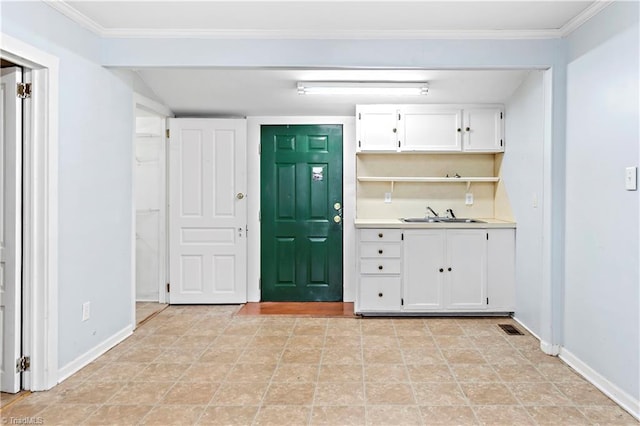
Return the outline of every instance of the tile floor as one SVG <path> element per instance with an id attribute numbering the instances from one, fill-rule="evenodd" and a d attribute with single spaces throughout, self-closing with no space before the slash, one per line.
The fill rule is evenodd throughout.
<path id="1" fill-rule="evenodd" d="M 496 325 L 510 319 L 378 319 L 257 316 L 235 316 L 238 306 L 171 306 L 140 326 L 131 337 L 49 392 L 34 393 L 2 410 L 3 421 L 7 423 L 32 419 L 46 425 L 68 424 L 79 425 L 188 425 L 192 424 L 243 425 L 532 425 L 639 424 L 633 418 L 557 359 L 540 353 L 536 339 L 530 336 L 507 336 Z"/>

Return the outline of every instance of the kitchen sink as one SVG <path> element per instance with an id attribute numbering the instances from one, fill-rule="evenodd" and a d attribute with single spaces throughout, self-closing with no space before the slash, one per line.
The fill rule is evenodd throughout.
<path id="1" fill-rule="evenodd" d="M 406 223 L 487 223 L 481 220 L 468 218 L 458 218 L 436 217 L 424 217 L 420 218 L 402 218 L 401 220 Z"/>

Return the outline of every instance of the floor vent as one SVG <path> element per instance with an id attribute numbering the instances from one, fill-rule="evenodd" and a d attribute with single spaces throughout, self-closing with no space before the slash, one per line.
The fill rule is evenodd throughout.
<path id="1" fill-rule="evenodd" d="M 512 325 L 508 324 L 498 324 L 498 325 L 506 334 L 511 335 L 523 335 L 525 334 Z"/>

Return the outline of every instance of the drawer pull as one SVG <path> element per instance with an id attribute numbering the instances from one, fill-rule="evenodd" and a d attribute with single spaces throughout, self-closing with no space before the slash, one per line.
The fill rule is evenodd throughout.
<path id="1" fill-rule="evenodd" d="M 452 269 L 450 266 L 448 269 L 449 272 L 453 270 Z"/>
<path id="2" fill-rule="evenodd" d="M 379 238 L 383 238 L 383 233 L 379 233 L 378 236 Z"/>
<path id="3" fill-rule="evenodd" d="M 381 250 L 378 250 L 378 252 L 379 254 L 383 254 L 383 250 L 379 249 Z"/>
<path id="4" fill-rule="evenodd" d="M 381 265 L 379 265 L 378 268 L 379 270 L 383 270 L 383 266 Z"/>
<path id="5" fill-rule="evenodd" d="M 441 268 L 440 267 L 439 272 L 443 273 L 441 272 L 444 272 L 444 270 L 445 269 Z"/>
<path id="6" fill-rule="evenodd" d="M 378 292 L 378 297 L 383 297 L 383 293 L 381 291 L 379 294 Z"/>

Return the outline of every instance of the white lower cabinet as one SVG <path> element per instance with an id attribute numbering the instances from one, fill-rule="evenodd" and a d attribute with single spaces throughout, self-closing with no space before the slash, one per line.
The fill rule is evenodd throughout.
<path id="1" fill-rule="evenodd" d="M 359 288 L 355 312 L 370 313 L 466 313 L 513 312 L 515 303 L 514 268 L 515 229 L 424 229 L 398 230 L 397 243 L 366 241 L 376 235 L 388 235 L 388 230 L 362 229 L 360 233 L 359 252 Z"/>

